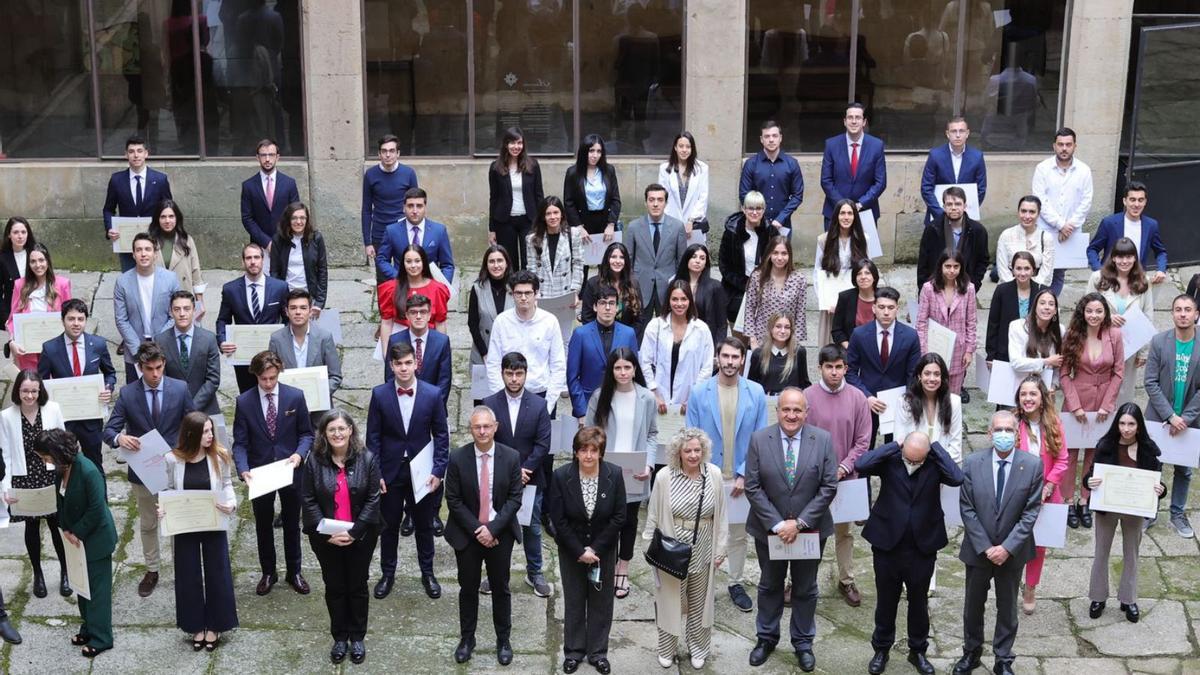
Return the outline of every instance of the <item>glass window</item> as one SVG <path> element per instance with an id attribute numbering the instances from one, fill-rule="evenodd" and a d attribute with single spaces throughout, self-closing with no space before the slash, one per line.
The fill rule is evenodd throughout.
<path id="1" fill-rule="evenodd" d="M 27 1 L 23 2 L 0 2 L 0 66 L 0 158 L 64 158 L 96 155 L 90 60 L 86 11 L 83 3 L 54 0 Z"/>

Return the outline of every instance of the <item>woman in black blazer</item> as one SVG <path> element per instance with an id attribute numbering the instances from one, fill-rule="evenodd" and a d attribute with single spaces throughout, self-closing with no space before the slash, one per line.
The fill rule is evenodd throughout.
<path id="1" fill-rule="evenodd" d="M 286 207 L 272 244 L 270 254 L 270 276 L 288 282 L 289 289 L 306 288 L 313 297 L 312 315 L 314 319 L 318 317 L 326 302 L 328 286 L 328 261 L 325 242 L 321 233 L 317 231 L 308 207 L 303 202 L 294 202 Z M 294 257 L 296 262 L 302 264 L 303 274 L 296 274 L 290 267 Z"/>
<path id="2" fill-rule="evenodd" d="M 572 227 L 583 227 L 588 235 L 604 233 L 606 240 L 611 240 L 611 235 L 616 231 L 621 209 L 620 193 L 615 171 L 607 162 L 604 141 L 598 134 L 588 134 L 577 148 L 576 162 L 566 170 L 564 181 L 563 196 L 567 219 Z M 588 198 L 589 193 L 593 197 L 591 205 Z M 591 239 L 585 236 L 585 243 Z"/>
<path id="3" fill-rule="evenodd" d="M 523 131 L 515 126 L 507 129 L 501 142 L 497 159 L 490 165 L 488 173 L 489 193 L 489 244 L 500 244 L 509 252 L 518 269 L 527 269 L 525 240 L 531 229 L 534 217 L 539 211 L 544 195 L 540 165 L 526 151 Z M 521 197 L 515 198 L 519 190 Z"/>
<path id="4" fill-rule="evenodd" d="M 380 510 L 381 473 L 377 457 L 365 449 L 354 421 L 341 409 L 333 409 L 320 420 L 311 452 L 302 469 L 301 498 L 303 527 L 321 567 L 334 644 L 329 655 L 335 665 L 345 660 L 348 650 L 353 663 L 362 663 L 366 656 L 364 640 L 367 626 L 369 600 L 368 587 L 369 568 L 373 557 L 382 521 Z M 331 535 L 317 532 L 321 523 L 328 520 L 352 523 L 348 530 L 342 529 Z"/>
<path id="5" fill-rule="evenodd" d="M 765 219 L 765 198 L 758 191 L 749 191 L 743 200 L 742 211 L 732 214 L 726 219 L 718 254 L 718 264 L 727 301 L 727 318 L 730 323 L 735 322 L 741 306 L 749 273 L 759 265 L 765 255 L 768 242 L 781 233 Z M 748 267 L 745 252 L 745 243 L 750 237 L 748 229 L 757 233 L 757 244 L 753 264 Z"/>
<path id="6" fill-rule="evenodd" d="M 625 521 L 626 501 L 622 472 L 618 466 L 603 461 L 607 436 L 601 427 L 589 426 L 578 430 L 573 442 L 574 461 L 555 470 L 552 477 L 546 502 L 549 506 L 549 516 L 556 528 L 561 580 L 564 598 L 564 673 L 574 673 L 584 658 L 603 675 L 611 671 L 607 656 L 614 601 L 613 576 L 618 535 Z"/>
<path id="7" fill-rule="evenodd" d="M 1031 301 L 1043 287 L 1032 279 L 1037 270 L 1033 255 L 1027 251 L 1018 251 L 1013 255 L 1012 268 L 1014 280 L 1000 284 L 995 289 L 989 312 L 985 345 L 986 359 L 989 363 L 996 360 L 1009 362 L 1008 335 L 1010 323 L 1014 320 L 1026 317 L 1030 311 Z"/>
<path id="8" fill-rule="evenodd" d="M 726 313 L 727 300 L 721 283 L 712 278 L 710 272 L 710 259 L 707 246 L 700 244 L 692 244 L 686 248 L 678 266 L 675 279 L 688 279 L 697 308 L 697 312 L 702 321 L 706 324 L 711 332 L 715 349 L 728 333 L 728 321 Z"/>
<path id="9" fill-rule="evenodd" d="M 851 268 L 855 287 L 839 292 L 831 328 L 831 340 L 844 348 L 848 348 L 850 337 L 856 327 L 874 320 L 872 309 L 880 278 L 880 274 L 876 265 L 869 259 L 865 258 L 854 261 Z"/>
<path id="10" fill-rule="evenodd" d="M 0 325 L 5 325 L 11 312 L 11 303 L 14 284 L 16 280 L 24 277 L 26 273 L 27 252 L 33 248 L 36 243 L 31 227 L 25 217 L 15 216 L 7 220 L 0 247 Z"/>

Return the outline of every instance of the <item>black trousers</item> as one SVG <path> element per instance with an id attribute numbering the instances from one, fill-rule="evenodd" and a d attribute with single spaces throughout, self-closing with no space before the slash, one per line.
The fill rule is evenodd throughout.
<path id="1" fill-rule="evenodd" d="M 63 542 L 60 532 L 57 514 L 47 516 L 31 518 L 24 522 L 24 540 L 27 552 L 35 574 L 41 575 L 42 542 L 41 537 L 41 521 L 45 521 L 50 534 L 52 544 L 59 562 L 61 574 L 65 576 L 65 556 Z"/>
<path id="2" fill-rule="evenodd" d="M 586 658 L 607 658 L 609 638 L 612 623 L 614 599 L 613 574 L 616 558 L 613 551 L 601 552 L 599 589 L 587 578 L 591 565 L 580 563 L 573 559 L 560 547 L 559 551 L 560 573 L 564 602 L 564 637 L 563 646 L 564 658 L 582 661 Z"/>
<path id="3" fill-rule="evenodd" d="M 929 618 L 927 595 L 936 559 L 936 553 L 927 555 L 913 547 L 902 544 L 888 552 L 872 546 L 876 588 L 878 600 L 875 613 L 875 625 L 871 640 L 872 646 L 877 650 L 889 650 L 895 640 L 896 619 L 902 588 L 907 588 L 907 621 L 908 643 L 910 651 L 925 653 L 928 646 Z"/>
<path id="4" fill-rule="evenodd" d="M 239 394 L 247 391 L 257 386 L 257 377 L 249 372 L 249 366 L 239 366 L 234 366 L 235 376 Z"/>
<path id="5" fill-rule="evenodd" d="M 210 531 L 175 535 L 173 544 L 175 575 L 176 626 L 187 633 L 192 634 L 205 630 L 224 632 L 237 627 L 238 623 L 227 535 L 226 531 Z"/>
<path id="6" fill-rule="evenodd" d="M 474 640 L 478 620 L 479 588 L 482 576 L 482 569 L 486 564 L 486 574 L 491 589 L 493 622 L 498 642 L 508 642 L 511 635 L 511 595 L 509 587 L 511 555 L 515 540 L 506 534 L 498 537 L 498 545 L 487 549 L 476 541 L 471 541 L 464 549 L 455 551 L 457 566 L 457 581 L 459 585 L 459 607 L 460 635 L 462 639 Z"/>
<path id="7" fill-rule="evenodd" d="M 407 464 L 402 466 L 395 480 L 387 484 L 387 492 L 382 495 L 382 514 L 385 524 L 380 537 L 381 551 L 381 572 L 384 577 L 394 577 L 398 558 L 399 532 L 406 503 L 411 505 L 411 513 L 414 525 L 419 567 L 422 575 L 433 575 L 434 545 L 433 538 L 433 519 L 436 514 L 439 502 L 437 493 L 428 495 L 419 502 L 415 502 Z"/>
<path id="8" fill-rule="evenodd" d="M 619 558 L 623 561 L 628 562 L 632 560 L 637 537 L 640 533 L 638 520 L 641 501 L 626 504 L 626 517 L 619 536 L 619 544 L 618 548 Z"/>
<path id="9" fill-rule="evenodd" d="M 277 491 L 281 505 L 280 511 L 283 529 L 283 540 L 287 577 L 301 572 L 301 556 L 300 503 L 297 487 L 298 476 L 291 486 L 284 487 Z M 252 510 L 254 515 L 259 561 L 263 574 L 277 575 L 277 561 L 274 540 L 274 503 L 276 493 L 268 493 L 252 500 Z"/>
<path id="10" fill-rule="evenodd" d="M 330 544 L 326 535 L 313 534 L 309 536 L 310 545 L 320 564 L 325 590 L 324 598 L 330 618 L 330 631 L 334 640 L 362 641 L 365 637 L 368 620 L 369 596 L 368 590 L 369 570 L 378 539 L 377 535 L 372 533 L 346 546 Z"/>
<path id="11" fill-rule="evenodd" d="M 529 233 L 532 227 L 532 219 L 527 215 L 522 216 L 510 216 L 506 220 L 493 222 L 493 231 L 495 235 L 497 244 L 502 245 L 508 252 L 515 270 L 528 269 L 528 265 L 525 238 Z"/>

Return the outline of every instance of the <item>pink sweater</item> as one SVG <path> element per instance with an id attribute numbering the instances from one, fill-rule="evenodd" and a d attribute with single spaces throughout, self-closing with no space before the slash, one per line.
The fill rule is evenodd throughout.
<path id="1" fill-rule="evenodd" d="M 808 387 L 804 392 L 809 408 L 807 423 L 828 432 L 832 438 L 832 443 L 840 465 L 848 473 L 847 478 L 855 478 L 854 465 L 860 455 L 867 451 L 871 440 L 872 419 L 865 395 L 857 388 L 846 384 L 836 393 L 829 393 L 819 382 Z"/>

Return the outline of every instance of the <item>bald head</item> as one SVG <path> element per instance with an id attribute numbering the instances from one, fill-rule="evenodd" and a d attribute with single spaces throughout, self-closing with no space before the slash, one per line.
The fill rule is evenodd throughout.
<path id="1" fill-rule="evenodd" d="M 902 452 L 904 459 L 913 464 L 920 464 L 926 459 L 931 447 L 931 442 L 928 436 L 924 432 L 918 431 L 912 431 L 904 439 L 902 443 Z"/>
<path id="2" fill-rule="evenodd" d="M 808 406 L 805 395 L 798 387 L 787 387 L 780 394 L 777 400 L 777 417 L 780 428 L 786 435 L 791 436 L 798 432 L 805 423 L 808 411 Z"/>

